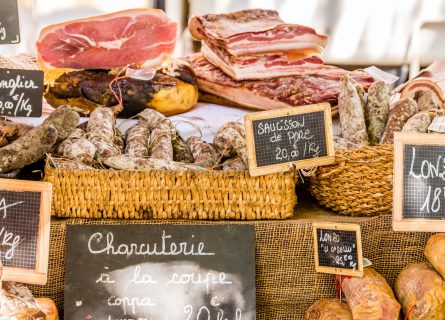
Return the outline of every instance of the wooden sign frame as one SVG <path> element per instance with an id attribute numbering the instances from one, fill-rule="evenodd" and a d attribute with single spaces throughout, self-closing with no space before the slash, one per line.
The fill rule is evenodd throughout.
<path id="1" fill-rule="evenodd" d="M 429 146 L 443 146 L 445 149 L 445 139 L 443 134 L 421 133 L 395 133 L 394 138 L 394 157 L 393 192 L 393 231 L 412 231 L 416 232 L 420 231 L 427 232 L 445 232 L 445 220 L 435 219 L 403 218 L 404 184 L 404 173 L 405 145 L 409 144 Z"/>
<path id="2" fill-rule="evenodd" d="M 361 229 L 358 224 L 332 223 L 322 223 L 314 222 L 313 225 L 314 249 L 314 256 L 315 266 L 316 272 L 348 276 L 363 277 L 363 257 L 362 246 Z M 357 250 L 357 263 L 358 267 L 357 270 L 353 270 L 345 268 L 338 268 L 332 267 L 320 266 L 319 262 L 318 245 L 318 239 L 317 230 L 319 229 L 323 229 L 345 231 L 355 231 L 357 243 L 356 242 Z"/>
<path id="3" fill-rule="evenodd" d="M 50 230 L 51 208 L 52 184 L 47 182 L 30 181 L 7 179 L 0 179 L 0 190 L 7 191 L 24 192 L 22 191 L 41 192 L 40 203 L 40 215 L 36 255 L 36 264 L 35 269 L 30 269 L 10 267 L 3 266 L 3 274 L 1 280 L 18 282 L 32 284 L 45 285 L 47 281 L 47 277 L 49 253 L 49 242 Z"/>
<path id="4" fill-rule="evenodd" d="M 297 169 L 302 169 L 325 165 L 333 164 L 335 161 L 335 150 L 333 140 L 332 118 L 331 113 L 331 107 L 329 103 L 321 103 L 304 106 L 293 107 L 261 112 L 257 112 L 246 114 L 244 118 L 246 135 L 246 140 L 249 163 L 249 171 L 251 176 L 257 176 L 280 172 L 288 172 L 293 166 Z M 257 166 L 255 145 L 254 140 L 253 126 L 252 122 L 256 120 L 271 119 L 279 117 L 304 114 L 315 112 L 324 112 L 325 133 L 326 141 L 327 156 L 320 157 L 282 163 L 259 167 Z"/>

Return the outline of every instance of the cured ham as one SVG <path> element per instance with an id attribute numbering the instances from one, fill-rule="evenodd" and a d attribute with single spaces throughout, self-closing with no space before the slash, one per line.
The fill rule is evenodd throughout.
<path id="1" fill-rule="evenodd" d="M 434 103 L 439 107 L 443 107 L 445 104 L 445 60 L 440 60 L 435 62 L 428 67 L 424 70 L 416 77 L 405 84 L 398 88 L 401 93 L 402 98 L 411 98 L 417 100 L 418 94 L 424 91 L 430 92 Z"/>
<path id="2" fill-rule="evenodd" d="M 148 67 L 157 66 L 172 54 L 175 46 L 177 28 L 176 23 L 169 19 L 163 11 L 155 9 L 135 9 L 94 17 L 71 21 L 47 27 L 41 31 L 37 44 L 38 60 L 43 69 L 63 68 L 74 69 L 106 69 L 131 65 Z"/>
<path id="3" fill-rule="evenodd" d="M 341 84 L 340 80 L 344 74 L 349 74 L 352 79 L 366 89 L 374 82 L 374 78 L 360 71 L 349 71 L 331 66 L 323 65 L 322 68 L 309 74 L 254 80 L 236 81 L 234 80 L 208 61 L 200 52 L 185 58 L 190 64 L 196 75 L 199 89 L 203 91 L 225 99 L 248 108 L 259 110 L 266 110 L 324 102 L 330 102 L 333 106 L 337 104 L 338 95 L 340 91 Z"/>
<path id="4" fill-rule="evenodd" d="M 224 49 L 203 41 L 201 51 L 207 60 L 219 68 L 235 80 L 256 79 L 261 79 L 274 77 L 309 73 L 322 68 L 323 61 L 318 56 L 313 56 L 299 60 L 293 60 L 292 56 L 285 53 L 275 52 L 256 55 L 241 56 L 237 57 L 232 55 Z"/>
<path id="5" fill-rule="evenodd" d="M 296 24 L 286 24 L 279 16 L 277 11 L 257 9 L 253 9 L 223 14 L 211 14 L 192 17 L 189 22 L 189 30 L 194 37 L 201 40 L 205 40 L 217 46 L 225 49 L 232 55 L 237 56 L 274 51 L 296 52 L 303 58 L 311 56 L 315 54 L 320 54 L 327 44 L 327 36 L 323 35 L 317 34 L 314 29 Z"/>

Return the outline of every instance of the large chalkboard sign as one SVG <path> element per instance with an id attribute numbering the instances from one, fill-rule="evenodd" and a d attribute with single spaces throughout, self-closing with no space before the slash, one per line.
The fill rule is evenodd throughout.
<path id="1" fill-rule="evenodd" d="M 4 268 L 3 273 L 2 280 L 13 281 L 35 284 L 45 284 L 47 279 L 48 255 L 50 224 L 50 210 L 51 192 L 52 188 L 50 183 L 18 180 L 0 179 L 0 256 Z"/>
<path id="2" fill-rule="evenodd" d="M 314 223 L 313 227 L 314 239 L 314 246 L 315 266 L 317 272 L 336 274 L 340 275 L 363 276 L 363 263 L 360 226 L 353 224 L 319 223 Z"/>
<path id="3" fill-rule="evenodd" d="M 17 117 L 41 117 L 42 113 L 43 79 L 44 76 L 42 71 L 36 70 L 2 69 L 0 69 L 0 116 Z"/>
<path id="4" fill-rule="evenodd" d="M 20 42 L 20 33 L 18 11 L 18 7 L 17 0 L 1 0 L 0 5 L 0 44 L 16 44 Z"/>
<path id="5" fill-rule="evenodd" d="M 287 171 L 293 166 L 297 169 L 301 169 L 330 164 L 335 161 L 334 152 L 330 106 L 328 103 L 304 106 L 247 114 L 245 118 L 247 148 L 248 150 L 250 175 L 254 176 Z"/>
<path id="6" fill-rule="evenodd" d="M 161 320 L 184 319 L 194 320 L 209 319 L 232 319 L 255 320 L 255 283 L 254 238 L 253 225 L 221 225 L 217 226 L 193 225 L 182 226 L 162 225 L 113 225 L 79 226 L 69 225 L 67 229 L 67 260 L 64 316 L 66 320 L 91 319 L 154 319 Z"/>
<path id="7" fill-rule="evenodd" d="M 439 134 L 417 134 L 399 133 L 395 135 L 394 158 L 394 184 L 393 229 L 397 231 L 418 231 L 441 232 L 445 231 L 445 140 L 443 135 Z"/>

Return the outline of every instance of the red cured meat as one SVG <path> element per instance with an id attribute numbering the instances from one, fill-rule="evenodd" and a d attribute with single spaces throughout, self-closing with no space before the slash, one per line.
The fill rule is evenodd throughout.
<path id="1" fill-rule="evenodd" d="M 95 17 L 71 21 L 47 27 L 41 31 L 37 44 L 39 62 L 47 69 L 56 68 L 63 68 L 82 69 L 124 67 L 128 65 L 147 66 L 153 66 L 158 65 L 172 53 L 175 46 L 177 26 L 175 22 L 171 21 L 163 11 L 155 9 L 133 9 Z"/>
<path id="2" fill-rule="evenodd" d="M 195 38 L 202 40 L 206 40 L 217 46 L 225 48 L 229 53 L 236 56 L 274 51 L 280 51 L 303 52 L 308 56 L 315 54 L 320 54 L 327 43 L 327 36 L 323 35 L 317 34 L 314 29 L 304 26 L 295 24 L 287 24 L 282 21 L 277 12 L 272 10 L 252 9 L 232 13 L 222 14 L 210 14 L 202 16 L 195 16 L 190 19 L 189 24 L 190 31 Z"/>
<path id="3" fill-rule="evenodd" d="M 206 58 L 214 65 L 218 67 L 228 75 L 236 80 L 257 79 L 262 79 L 283 76 L 304 74 L 311 73 L 322 68 L 323 60 L 316 56 L 305 57 L 302 59 L 296 59 L 290 54 L 279 52 L 273 52 L 256 55 L 246 55 L 237 57 L 232 55 L 222 48 L 203 41 L 201 51 Z"/>
<path id="4" fill-rule="evenodd" d="M 324 65 L 320 69 L 308 74 L 255 80 L 234 81 L 234 80 L 204 58 L 202 54 L 198 53 L 187 57 L 187 60 L 190 64 L 196 75 L 199 89 L 252 109 L 264 110 L 326 102 L 336 105 L 341 85 L 340 79 L 343 75 L 348 74 L 366 90 L 374 81 L 374 78 L 363 72 L 357 71 L 349 71 L 336 67 Z"/>

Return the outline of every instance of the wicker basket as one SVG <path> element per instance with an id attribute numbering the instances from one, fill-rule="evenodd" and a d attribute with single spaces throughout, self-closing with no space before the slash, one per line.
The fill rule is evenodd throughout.
<path id="1" fill-rule="evenodd" d="M 345 151 L 336 150 L 336 163 L 332 165 L 318 168 L 315 175 L 311 179 L 311 193 L 321 204 L 343 215 L 358 216 L 372 216 L 382 214 L 390 214 L 392 210 L 393 166 L 393 145 L 380 145 L 373 147 L 367 147 Z"/>
<path id="2" fill-rule="evenodd" d="M 253 177 L 247 172 L 230 173 L 219 171 L 192 172 L 150 171 L 141 172 L 106 170 L 89 170 L 85 171 L 54 168 L 47 165 L 44 180 L 53 183 L 52 213 L 59 217 L 103 218 L 132 219 L 197 219 L 218 220 L 229 219 L 244 220 L 267 219 L 285 219 L 291 217 L 297 201 L 295 192 L 296 174 L 292 172 Z"/>

